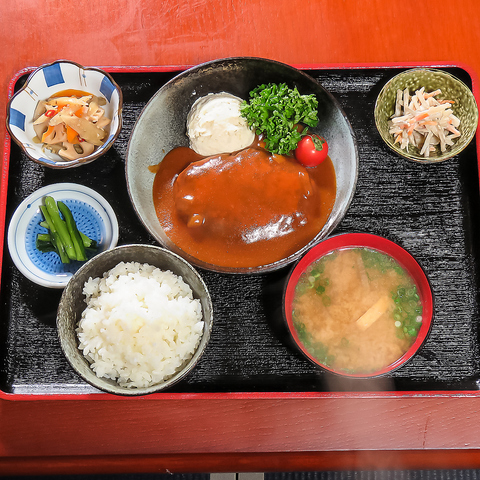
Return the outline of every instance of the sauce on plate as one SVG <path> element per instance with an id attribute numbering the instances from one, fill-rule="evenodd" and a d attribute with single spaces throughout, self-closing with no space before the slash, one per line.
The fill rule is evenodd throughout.
<path id="1" fill-rule="evenodd" d="M 166 234 L 170 240 L 188 254 L 204 262 L 224 267 L 245 268 L 271 264 L 293 254 L 314 238 L 326 222 L 334 204 L 336 192 L 335 170 L 329 157 L 319 167 L 305 168 L 292 157 L 269 154 L 259 143 L 239 152 L 203 157 L 186 147 L 178 147 L 169 152 L 156 168 L 153 190 L 153 198 L 157 216 Z"/>

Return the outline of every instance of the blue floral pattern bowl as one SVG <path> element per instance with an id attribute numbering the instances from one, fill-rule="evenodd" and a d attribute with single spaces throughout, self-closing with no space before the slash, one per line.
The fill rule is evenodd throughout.
<path id="1" fill-rule="evenodd" d="M 48 195 L 53 197 L 57 201 L 62 200 L 72 212 L 79 230 L 97 243 L 98 247 L 94 255 L 115 247 L 118 241 L 118 223 L 115 213 L 110 205 L 103 197 L 93 190 L 78 184 L 68 183 L 58 183 L 41 188 L 30 195 L 18 206 L 10 222 L 8 231 L 7 240 L 9 252 L 15 265 L 24 276 L 39 285 L 50 288 L 64 288 L 76 271 L 81 267 L 82 263 L 77 261 L 67 264 L 61 263 L 59 256 L 54 252 L 40 252 L 36 247 L 36 238 L 39 233 L 47 233 L 46 229 L 38 224 L 44 219 L 39 209 L 44 197 Z"/>
<path id="2" fill-rule="evenodd" d="M 122 116 L 123 96 L 120 88 L 109 74 L 97 68 L 87 68 L 73 62 L 60 60 L 53 63 L 40 66 L 29 76 L 25 84 L 10 100 L 7 111 L 7 128 L 12 138 L 32 160 L 47 167 L 61 169 L 75 167 L 89 163 L 101 156 L 111 147 L 119 134 L 122 126 Z M 107 103 L 103 106 L 106 116 L 112 121 L 108 127 L 108 136 L 103 144 L 95 149 L 90 155 L 73 160 L 67 160 L 56 154 L 44 148 L 42 143 L 36 143 L 34 139 L 36 135 L 33 125 L 35 111 L 39 101 L 45 100 L 54 95 L 67 90 L 74 90 L 88 93 L 105 99 Z"/>

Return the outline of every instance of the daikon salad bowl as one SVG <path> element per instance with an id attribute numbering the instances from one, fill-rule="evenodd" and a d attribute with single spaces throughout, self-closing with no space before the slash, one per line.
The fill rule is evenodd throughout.
<path id="1" fill-rule="evenodd" d="M 381 137 L 388 147 L 400 156 L 419 163 L 433 163 L 445 161 L 461 153 L 469 144 L 476 133 L 478 122 L 478 108 L 474 95 L 468 86 L 459 79 L 447 72 L 439 69 L 428 68 L 415 68 L 401 72 L 388 81 L 383 87 L 376 101 L 374 112 L 375 123 Z M 435 98 L 441 101 L 452 100 L 451 109 L 454 115 L 460 120 L 459 131 L 461 135 L 453 140 L 453 145 L 447 145 L 443 153 L 438 145 L 428 156 L 421 154 L 421 148 L 410 144 L 407 148 L 402 148 L 394 135 L 390 131 L 390 121 L 395 112 L 396 100 L 398 91 L 409 90 L 410 96 L 423 87 L 426 94 L 441 90 Z"/>
<path id="2" fill-rule="evenodd" d="M 54 169 L 63 169 L 81 166 L 96 160 L 109 150 L 120 133 L 122 126 L 122 116 L 123 96 L 120 88 L 109 73 L 97 68 L 87 68 L 76 63 L 64 60 L 40 66 L 31 73 L 23 86 L 10 100 L 8 106 L 6 123 L 8 131 L 15 142 L 30 159 L 39 164 Z M 91 94 L 106 100 L 106 104 L 102 106 L 111 122 L 106 128 L 107 136 L 102 145 L 95 148 L 92 153 L 86 156 L 69 160 L 45 148 L 43 144 L 34 140 L 36 136 L 33 123 L 36 109 L 39 101 L 46 100 L 60 92 L 69 91 L 79 92 Z"/>

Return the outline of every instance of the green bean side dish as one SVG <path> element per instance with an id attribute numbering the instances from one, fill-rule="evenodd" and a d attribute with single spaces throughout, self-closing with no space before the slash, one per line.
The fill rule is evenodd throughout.
<path id="1" fill-rule="evenodd" d="M 46 196 L 43 200 L 44 205 L 39 206 L 44 219 L 39 225 L 48 230 L 48 233 L 41 233 L 37 235 L 36 242 L 36 248 L 42 252 L 54 252 L 58 254 L 62 263 L 66 264 L 72 261 L 79 261 L 84 262 L 88 259 L 87 252 L 97 250 L 97 243 L 79 231 L 72 213 L 65 203 L 61 201 L 56 202 L 51 196 Z"/>

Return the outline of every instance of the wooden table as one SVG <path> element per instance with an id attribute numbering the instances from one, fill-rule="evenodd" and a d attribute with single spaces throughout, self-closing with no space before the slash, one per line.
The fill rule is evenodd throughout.
<path id="1" fill-rule="evenodd" d="M 335 395 L 288 399 L 277 397 L 250 399 L 234 395 L 202 400 L 152 400 L 148 399 L 0 401 L 0 474 L 156 472 L 272 471 L 341 469 L 480 468 L 480 399 L 475 393 L 455 395 L 404 396 L 359 394 L 346 398 Z M 465 64 L 474 72 L 480 72 L 480 10 L 476 0 L 450 1 L 440 0 L 430 7 L 411 0 L 398 3 L 381 0 L 358 2 L 351 0 L 313 0 L 304 3 L 287 0 L 248 1 L 244 0 L 180 2 L 171 0 L 116 0 L 65 2 L 50 0 L 3 0 L 0 4 L 2 54 L 0 58 L 0 142 L 8 141 L 4 124 L 7 90 L 11 78 L 21 69 L 64 58 L 89 66 L 193 65 L 216 58 L 247 55 L 270 58 L 294 65 L 431 62 Z"/>

